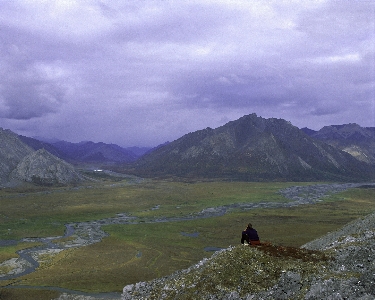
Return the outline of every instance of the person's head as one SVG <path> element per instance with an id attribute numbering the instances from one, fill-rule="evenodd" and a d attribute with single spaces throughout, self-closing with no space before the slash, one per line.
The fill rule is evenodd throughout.
<path id="1" fill-rule="evenodd" d="M 251 229 L 252 228 L 252 224 L 250 223 L 249 222 L 247 228 Z"/>

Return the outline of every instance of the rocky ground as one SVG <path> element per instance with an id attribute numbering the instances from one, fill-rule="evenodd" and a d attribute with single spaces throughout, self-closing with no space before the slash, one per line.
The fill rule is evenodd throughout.
<path id="1" fill-rule="evenodd" d="M 204 260 L 190 268 L 176 273 L 164 278 L 154 280 L 150 282 L 142 282 L 124 287 L 122 300 L 137 299 L 189 299 L 194 296 L 198 299 L 298 299 L 359 299 L 364 300 L 375 299 L 375 212 L 365 218 L 353 222 L 338 230 L 305 245 L 300 249 L 295 249 L 280 247 L 270 255 L 261 247 L 251 249 L 240 246 L 230 248 L 217 252 L 209 259 Z M 215 281 L 218 272 L 226 272 L 233 268 L 230 280 Z M 244 268 L 236 265 L 236 260 L 250 259 L 255 259 Z M 246 288 L 253 283 L 252 292 L 247 292 Z M 246 273 L 246 267 L 251 268 L 251 274 Z M 241 281 L 241 274 L 246 275 L 245 280 Z M 230 261 L 234 253 L 237 259 Z M 268 272 L 266 276 L 260 276 L 264 271 Z M 320 256 L 317 261 L 312 258 Z M 303 252 L 316 250 L 319 252 Z"/>

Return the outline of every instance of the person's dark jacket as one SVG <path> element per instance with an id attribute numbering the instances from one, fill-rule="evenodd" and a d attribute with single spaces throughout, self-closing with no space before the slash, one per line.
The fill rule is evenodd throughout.
<path id="1" fill-rule="evenodd" d="M 251 241 L 259 241 L 259 237 L 257 231 L 253 228 L 246 228 L 242 233 L 241 243 L 243 244 L 245 240 L 249 243 Z"/>

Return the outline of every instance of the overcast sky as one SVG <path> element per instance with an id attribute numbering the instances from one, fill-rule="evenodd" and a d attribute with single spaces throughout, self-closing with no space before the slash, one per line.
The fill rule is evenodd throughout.
<path id="1" fill-rule="evenodd" d="M 53 137 L 73 142 L 86 140 L 114 143 L 124 146 L 153 146 L 176 139 L 187 133 L 208 127 L 215 128 L 250 113 L 266 118 L 282 118 L 301 128 L 306 127 L 317 130 L 326 125 L 356 123 L 362 126 L 375 126 L 375 0 L 304 1 L 208 0 L 171 1 L 165 0 L 0 0 L 0 126 L 26 136 Z"/>

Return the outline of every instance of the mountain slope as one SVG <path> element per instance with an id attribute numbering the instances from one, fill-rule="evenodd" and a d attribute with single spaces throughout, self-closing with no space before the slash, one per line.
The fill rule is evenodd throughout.
<path id="1" fill-rule="evenodd" d="M 12 173 L 12 177 L 16 179 L 40 185 L 62 185 L 78 183 L 84 179 L 80 174 L 76 172 L 73 166 L 58 158 L 44 149 L 40 149 L 24 157 Z"/>
<path id="2" fill-rule="evenodd" d="M 364 128 L 356 124 L 345 124 L 343 125 L 333 125 L 324 127 L 318 131 L 314 131 L 307 128 L 302 129 L 305 133 L 314 138 L 325 142 L 337 148 L 350 154 L 359 160 L 371 164 L 375 164 L 375 128 L 371 127 Z"/>
<path id="3" fill-rule="evenodd" d="M 320 141 L 313 139 L 285 120 L 279 119 L 266 119 L 250 114 L 215 129 L 208 128 L 188 134 L 140 158 L 129 171 L 145 176 L 157 175 L 162 176 L 168 175 L 186 177 L 226 178 L 240 180 L 296 180 L 301 181 L 324 180 L 364 180 L 374 176 L 373 171 L 367 164 L 359 162 L 350 155 Z"/>
<path id="4" fill-rule="evenodd" d="M 9 130 L 4 130 L 0 127 L 0 184 L 3 184 L 9 181 L 9 174 L 25 156 L 33 152 L 33 150 L 25 144 L 19 139 L 18 135 Z"/>
<path id="5" fill-rule="evenodd" d="M 4 130 L 0 128 L 0 184 L 4 186 L 12 186 L 20 184 L 23 182 L 28 182 L 40 185 L 62 185 L 76 183 L 85 179 L 76 171 L 73 166 L 53 155 L 44 148 L 56 152 L 56 149 L 49 145 L 36 140 L 18 135 L 9 130 Z M 35 152 L 33 148 L 40 149 Z M 28 143 L 31 147 L 27 145 Z"/>

